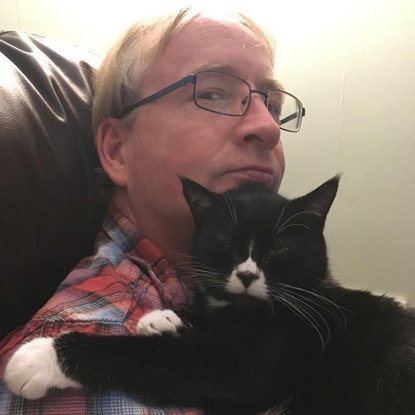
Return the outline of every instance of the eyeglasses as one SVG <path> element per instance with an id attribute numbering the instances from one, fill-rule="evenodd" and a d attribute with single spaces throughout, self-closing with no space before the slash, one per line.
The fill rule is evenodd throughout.
<path id="1" fill-rule="evenodd" d="M 250 102 L 253 93 L 259 94 L 263 99 L 266 106 L 272 117 L 282 130 L 293 132 L 299 132 L 302 119 L 305 115 L 305 109 L 299 99 L 287 92 L 278 89 L 265 91 L 255 90 L 244 80 L 236 76 L 224 73 L 211 71 L 203 71 L 193 75 L 189 75 L 180 80 L 141 100 L 124 108 L 118 113 L 112 114 L 116 118 L 121 119 L 138 107 L 156 100 L 181 87 L 192 83 L 194 87 L 193 97 L 195 105 L 202 109 L 223 115 L 232 116 L 242 116 L 247 112 Z"/>

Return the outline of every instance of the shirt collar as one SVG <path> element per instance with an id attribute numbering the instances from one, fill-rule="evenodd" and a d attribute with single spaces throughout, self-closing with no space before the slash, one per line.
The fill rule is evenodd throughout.
<path id="1" fill-rule="evenodd" d="M 167 258 L 152 241 L 145 236 L 114 206 L 110 205 L 107 215 L 103 225 L 104 230 L 108 235 L 120 248 L 132 262 L 136 264 L 146 273 L 165 301 L 166 305 L 174 309 L 180 308 L 189 303 L 190 293 Z"/>

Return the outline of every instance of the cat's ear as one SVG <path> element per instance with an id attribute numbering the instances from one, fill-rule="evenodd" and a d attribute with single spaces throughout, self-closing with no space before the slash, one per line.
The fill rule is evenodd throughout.
<path id="1" fill-rule="evenodd" d="M 305 208 L 324 220 L 326 217 L 334 200 L 337 193 L 340 177 L 340 175 L 337 175 L 331 179 L 327 181 L 311 192 L 301 198 L 305 204 Z"/>
<path id="2" fill-rule="evenodd" d="M 195 219 L 199 218 L 205 213 L 211 209 L 214 205 L 215 193 L 211 192 L 199 184 L 189 179 L 180 177 L 182 183 L 183 191 L 184 196 L 188 204 Z"/>

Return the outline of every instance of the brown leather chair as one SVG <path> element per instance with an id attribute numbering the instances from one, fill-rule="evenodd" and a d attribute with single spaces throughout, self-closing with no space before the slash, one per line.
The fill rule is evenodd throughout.
<path id="1" fill-rule="evenodd" d="M 41 37 L 20 32 L 0 32 L 0 339 L 14 328 L 25 323 L 50 297 L 73 266 L 83 257 L 91 253 L 94 240 L 106 209 L 101 194 L 97 171 L 99 164 L 96 154 L 90 125 L 91 117 L 92 89 L 94 72 L 101 59 L 76 47 L 55 42 Z"/>

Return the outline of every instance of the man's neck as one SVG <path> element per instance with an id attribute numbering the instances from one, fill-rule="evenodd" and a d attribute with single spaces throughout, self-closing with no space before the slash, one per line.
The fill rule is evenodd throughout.
<path id="1" fill-rule="evenodd" d="M 113 199 L 113 203 L 138 230 L 155 244 L 160 251 L 166 256 L 173 265 L 178 265 L 189 262 L 191 253 L 191 244 L 194 227 L 192 216 L 186 214 L 178 215 L 171 215 L 166 218 L 162 218 L 152 210 L 141 209 L 136 213 L 128 199 L 121 193 L 117 193 Z"/>

